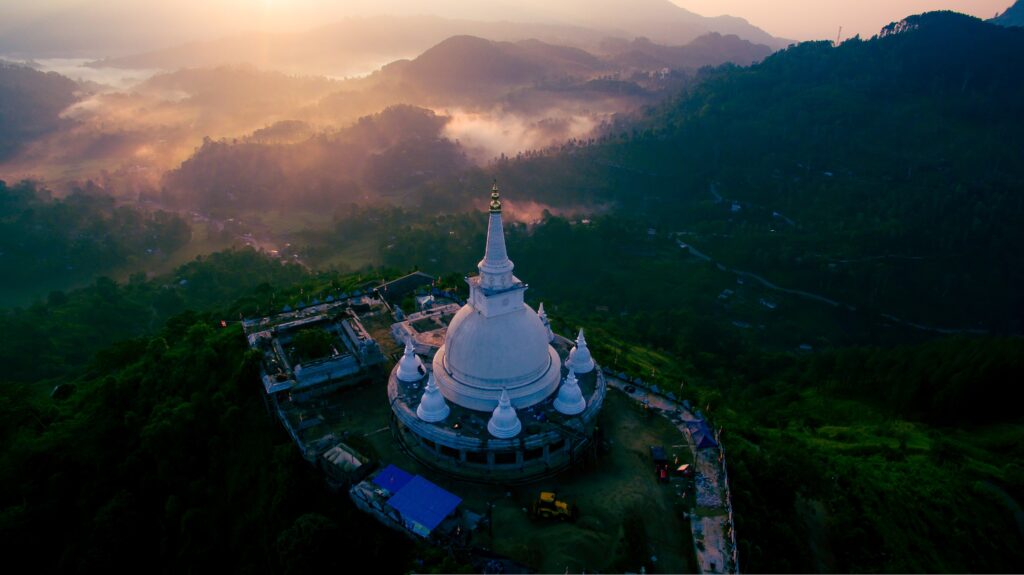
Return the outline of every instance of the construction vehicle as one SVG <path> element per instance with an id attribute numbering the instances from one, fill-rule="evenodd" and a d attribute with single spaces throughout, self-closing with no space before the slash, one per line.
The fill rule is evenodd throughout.
<path id="1" fill-rule="evenodd" d="M 531 510 L 532 516 L 542 518 L 554 518 L 564 521 L 574 521 L 578 516 L 578 510 L 575 504 L 559 500 L 554 492 L 541 492 L 533 503 Z"/>

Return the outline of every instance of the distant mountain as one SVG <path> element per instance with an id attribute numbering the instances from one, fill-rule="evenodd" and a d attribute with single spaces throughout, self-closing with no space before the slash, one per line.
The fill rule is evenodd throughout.
<path id="1" fill-rule="evenodd" d="M 78 87 L 74 81 L 54 73 L 43 73 L 28 67 L 6 63 L 0 59 L 0 160 L 4 159 L 33 139 L 57 128 L 61 124 L 60 113 L 77 99 L 75 93 Z"/>
<path id="2" fill-rule="evenodd" d="M 316 54 L 308 50 L 309 45 L 346 46 L 368 54 L 384 50 L 387 58 L 408 57 L 449 36 L 465 34 L 512 41 L 535 37 L 547 41 L 580 43 L 608 36 L 633 37 L 644 36 L 662 44 L 681 45 L 710 32 L 733 35 L 778 49 L 788 44 L 739 18 L 727 16 L 707 17 L 692 13 L 666 0 L 526 0 L 481 3 L 474 0 L 439 0 L 410 7 L 407 0 L 350 0 L 343 3 L 310 2 L 302 3 L 222 2 L 211 3 L 201 0 L 180 0 L 176 2 L 138 2 L 130 0 L 84 0 L 38 12 L 32 17 L 0 27 L 0 53 L 16 53 L 40 56 L 122 56 L 134 53 L 151 53 L 151 59 L 165 59 L 190 52 L 187 63 L 179 62 L 173 67 L 240 63 L 239 56 L 249 59 L 240 45 L 248 46 L 254 55 L 268 48 L 268 54 L 301 54 L 319 60 L 332 58 L 326 53 Z M 250 34 L 246 31 L 301 30 L 341 21 L 341 27 L 326 26 L 307 34 Z M 200 45 L 233 58 L 199 64 L 204 57 Z M 327 37 L 327 28 L 346 32 Z M 392 49 L 404 45 L 409 50 L 396 52 Z M 267 17 L 273 18 L 273 25 L 267 28 Z M 380 32 L 393 24 L 391 31 Z M 419 20 L 419 26 L 408 23 Z"/>
<path id="3" fill-rule="evenodd" d="M 766 36 L 752 41 L 730 32 L 687 26 L 684 34 L 646 33 L 658 31 L 643 26 L 636 31 L 623 28 L 590 28 L 566 24 L 499 22 L 449 19 L 432 16 L 379 16 L 363 18 L 350 18 L 304 32 L 287 34 L 248 33 L 212 40 L 194 42 L 131 55 L 103 59 L 95 65 L 125 68 L 160 68 L 211 67 L 234 64 L 248 64 L 268 69 L 342 76 L 366 73 L 389 61 L 413 57 L 453 36 L 473 36 L 499 42 L 519 42 L 525 40 L 538 40 L 543 43 L 575 47 L 594 52 L 609 38 L 617 38 L 619 43 L 638 36 L 649 37 L 655 42 L 675 47 L 689 45 L 696 50 L 695 40 L 709 34 L 722 34 L 726 41 L 704 41 L 700 48 L 707 54 L 699 63 L 687 63 L 684 68 L 732 61 L 746 64 L 771 52 L 757 47 L 758 57 L 749 59 L 742 47 L 752 43 L 779 48 L 782 43 Z"/>
<path id="4" fill-rule="evenodd" d="M 507 163 L 496 174 L 511 189 L 528 190 L 536 201 L 560 206 L 613 202 L 650 220 L 651 227 L 681 229 L 718 225 L 731 230 L 733 221 L 747 221 L 734 237 L 715 228 L 702 245 L 725 257 L 725 264 L 759 273 L 781 285 L 816 289 L 831 299 L 900 316 L 924 325 L 962 327 L 1018 333 L 1024 330 L 1024 271 L 1024 237 L 1019 228 L 1024 218 L 1024 125 L 1024 29 L 1000 27 L 957 13 L 940 12 L 911 17 L 886 27 L 875 40 L 851 39 L 834 48 L 830 42 L 806 42 L 782 51 L 749 68 L 728 68 L 705 73 L 705 80 L 659 108 L 640 124 L 625 124 L 598 146 L 569 147 L 568 152 Z M 710 206 L 716 197 L 736 202 L 739 213 Z"/>
<path id="5" fill-rule="evenodd" d="M 597 47 L 602 54 L 596 55 L 581 49 L 531 40 L 515 42 L 496 42 L 470 36 L 458 36 L 447 39 L 412 60 L 402 60 L 389 64 L 370 78 L 394 90 L 401 88 L 411 90 L 410 97 L 418 95 L 430 99 L 446 98 L 452 101 L 476 100 L 484 94 L 493 95 L 514 86 L 533 86 L 571 80 L 586 81 L 617 74 L 627 77 L 635 70 L 647 72 L 663 69 L 693 71 L 705 66 L 715 66 L 728 62 L 746 65 L 761 60 L 772 52 L 767 46 L 753 44 L 737 37 L 708 34 L 684 46 L 664 46 L 643 38 L 631 42 L 608 38 Z"/>
<path id="6" fill-rule="evenodd" d="M 768 46 L 752 43 L 733 35 L 724 36 L 717 33 L 711 33 L 700 37 L 685 46 L 668 46 L 657 44 L 646 38 L 637 38 L 631 42 L 609 39 L 602 43 L 601 50 L 609 54 L 610 61 L 622 67 L 634 67 L 648 70 L 663 67 L 672 69 L 693 70 L 706 66 L 716 66 L 729 62 L 741 65 L 747 65 L 760 61 L 773 52 Z"/>
<path id="7" fill-rule="evenodd" d="M 315 205 L 322 209 L 365 200 L 416 186 L 442 175 L 457 173 L 467 167 L 468 163 L 460 146 L 443 137 L 442 131 L 449 118 L 421 108 L 401 105 L 390 107 L 377 114 L 366 116 L 344 129 L 281 141 L 267 138 L 265 130 L 256 131 L 249 139 L 216 141 L 209 139 L 177 168 L 167 173 L 163 180 L 163 201 L 169 204 L 235 213 L 242 210 Z"/>
<path id="8" fill-rule="evenodd" d="M 1018 0 L 1001 14 L 990 21 L 1003 26 L 1020 27 L 1024 27 L 1024 0 Z"/>
<path id="9" fill-rule="evenodd" d="M 574 45 L 595 45 L 606 36 L 601 32 L 576 26 L 528 23 L 492 22 L 441 18 L 434 16 L 376 16 L 370 17 L 348 18 L 299 33 L 278 34 L 254 32 L 239 34 L 214 40 L 200 41 L 124 56 L 102 59 L 97 65 L 126 68 L 154 68 L 173 69 L 189 67 L 212 67 L 229 64 L 244 64 L 293 72 L 325 74 L 336 76 L 356 75 L 369 72 L 392 60 L 413 57 L 452 36 L 471 35 L 498 41 L 515 41 L 534 38 L 551 43 Z"/>
<path id="10" fill-rule="evenodd" d="M 472 36 L 457 36 L 445 40 L 414 59 L 394 62 L 384 67 L 379 74 L 379 82 L 396 88 L 405 84 L 417 94 L 428 99 L 473 100 L 488 94 L 493 95 L 511 86 L 526 85 L 546 79 L 565 76 L 586 77 L 611 70 L 611 66 L 593 55 L 579 49 L 553 45 L 534 40 L 517 43 L 495 42 Z"/>
<path id="11" fill-rule="evenodd" d="M 730 16 L 706 17 L 689 11 L 667 0 L 563 0 L 559 2 L 543 2 L 539 0 L 530 0 L 529 4 L 539 7 L 543 5 L 545 13 L 561 20 L 599 29 L 624 31 L 627 37 L 644 36 L 662 44 L 677 45 L 686 44 L 699 37 L 711 32 L 727 35 L 732 34 L 755 43 L 764 44 L 776 49 L 785 47 L 790 41 L 774 37 L 741 18 Z"/>

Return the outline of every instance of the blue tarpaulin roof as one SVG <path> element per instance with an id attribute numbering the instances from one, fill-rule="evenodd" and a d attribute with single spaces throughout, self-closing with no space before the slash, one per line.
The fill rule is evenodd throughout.
<path id="1" fill-rule="evenodd" d="M 413 479 L 413 476 L 401 469 L 393 465 L 389 465 L 377 475 L 372 480 L 374 484 L 385 489 L 392 494 L 396 494 L 400 490 Z"/>
<path id="2" fill-rule="evenodd" d="M 703 449 L 718 446 L 717 442 L 714 437 L 705 420 L 699 420 L 695 421 L 685 421 L 690 431 L 697 449 Z"/>
<path id="3" fill-rule="evenodd" d="M 406 521 L 410 521 L 423 527 L 430 532 L 461 503 L 461 499 L 420 476 L 415 476 L 409 482 L 387 501 L 388 505 L 396 509 Z"/>

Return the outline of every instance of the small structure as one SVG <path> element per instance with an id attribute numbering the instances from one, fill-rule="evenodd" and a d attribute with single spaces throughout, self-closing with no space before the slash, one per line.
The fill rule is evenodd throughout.
<path id="1" fill-rule="evenodd" d="M 587 345 L 584 335 L 583 329 L 581 327 L 576 340 L 576 345 L 570 352 L 566 365 L 570 369 L 577 373 L 582 374 L 589 373 L 594 370 L 595 364 Z"/>
<path id="2" fill-rule="evenodd" d="M 461 502 L 460 498 L 418 475 L 414 476 L 393 465 L 389 465 L 369 478 L 353 486 L 349 491 L 350 497 L 357 507 L 375 517 L 387 526 L 413 537 L 427 538 L 441 530 L 442 522 L 456 511 Z"/>
<path id="3" fill-rule="evenodd" d="M 415 353 L 412 338 L 406 340 L 406 343 L 403 356 L 398 363 L 398 367 L 396 375 L 400 380 L 407 382 L 420 381 L 426 372 L 422 362 Z"/>
<path id="4" fill-rule="evenodd" d="M 558 394 L 554 402 L 554 406 L 557 411 L 565 415 L 576 415 L 583 412 L 586 407 L 586 401 L 578 384 L 574 371 L 570 368 L 568 374 L 560 388 Z"/>
<path id="5" fill-rule="evenodd" d="M 390 463 L 389 465 L 382 470 L 372 479 L 372 483 L 378 487 L 385 490 L 389 496 L 395 494 L 405 486 L 413 477 L 412 475 Z"/>
<path id="6" fill-rule="evenodd" d="M 340 443 L 321 454 L 320 459 L 321 467 L 324 471 L 330 484 L 335 487 L 343 486 L 361 480 L 370 470 L 373 466 L 368 458 L 344 443 Z"/>
<path id="7" fill-rule="evenodd" d="M 402 344 L 411 340 L 415 348 L 415 352 L 428 360 L 432 359 L 436 352 L 443 344 L 447 327 L 462 305 L 455 303 L 443 303 L 436 299 L 434 307 L 407 315 L 398 315 L 397 306 L 395 315 L 396 323 L 391 326 L 391 335 L 397 343 Z"/>
<path id="8" fill-rule="evenodd" d="M 426 311 L 433 308 L 435 304 L 435 299 L 434 295 L 430 294 L 424 294 L 415 296 L 416 307 L 418 311 Z"/>
<path id="9" fill-rule="evenodd" d="M 425 422 L 434 423 L 442 421 L 449 415 L 450 410 L 443 396 L 440 392 L 435 382 L 433 374 L 431 374 L 416 412 L 418 417 Z"/>
<path id="10" fill-rule="evenodd" d="M 293 312 L 288 312 L 255 320 L 246 320 L 243 324 L 250 347 L 262 353 L 261 377 L 267 397 L 277 403 L 281 394 L 295 400 L 303 401 L 323 396 L 341 387 L 365 381 L 375 373 L 374 367 L 382 363 L 384 358 L 377 343 L 368 333 L 353 310 L 353 303 L 337 301 Z M 296 351 L 296 338 L 307 329 L 323 332 L 330 340 L 329 350 L 317 357 L 307 357 Z"/>
<path id="11" fill-rule="evenodd" d="M 430 536 L 433 531 L 444 519 L 453 513 L 461 502 L 460 498 L 422 477 L 417 475 L 407 483 L 387 501 L 388 505 L 398 511 L 403 522 L 404 527 L 417 535 L 425 538 Z"/>
<path id="12" fill-rule="evenodd" d="M 697 420 L 685 421 L 687 429 L 695 446 L 698 450 L 717 447 L 718 444 L 704 419 Z"/>
<path id="13" fill-rule="evenodd" d="M 652 445 L 650 448 L 651 457 L 654 464 L 654 469 L 657 479 L 662 482 L 667 482 L 669 479 L 669 460 L 662 446 Z"/>
<path id="14" fill-rule="evenodd" d="M 507 391 L 503 389 L 497 406 L 492 413 L 492 415 L 487 425 L 488 432 L 495 437 L 501 439 L 508 439 L 514 437 L 520 433 L 522 426 L 515 409 L 511 404 Z"/>

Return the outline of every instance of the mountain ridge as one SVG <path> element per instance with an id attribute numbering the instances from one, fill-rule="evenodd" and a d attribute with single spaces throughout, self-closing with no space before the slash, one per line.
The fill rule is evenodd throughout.
<path id="1" fill-rule="evenodd" d="M 1024 27 L 1024 2 L 1017 0 L 1016 2 L 990 21 L 1003 26 L 1020 27 Z"/>

